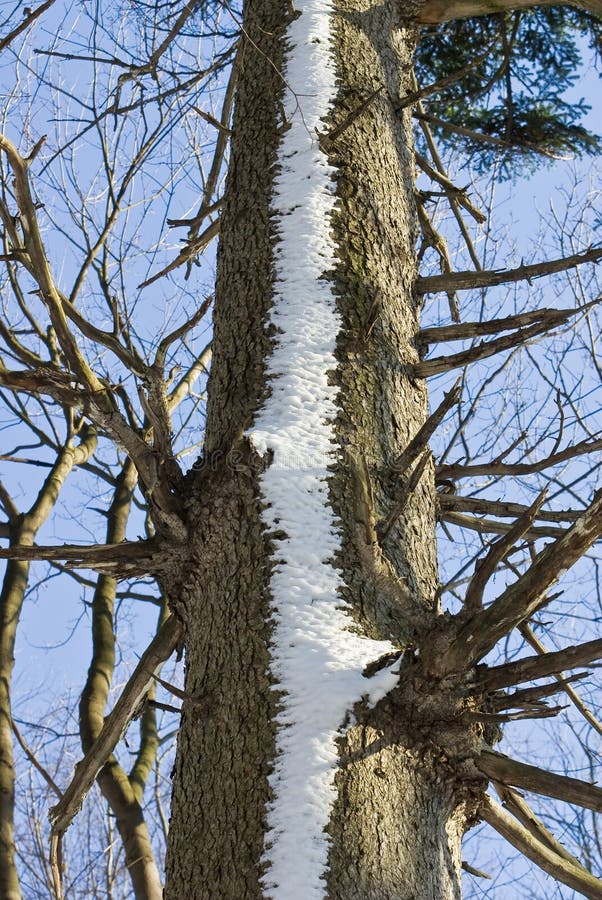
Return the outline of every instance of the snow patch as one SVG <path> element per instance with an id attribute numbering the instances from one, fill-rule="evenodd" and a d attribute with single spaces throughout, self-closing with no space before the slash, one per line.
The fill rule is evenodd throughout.
<path id="1" fill-rule="evenodd" d="M 275 249 L 276 285 L 271 321 L 279 333 L 268 367 L 272 392 L 249 435 L 259 452 L 273 451 L 273 462 L 260 479 L 262 494 L 267 507 L 263 515 L 267 529 L 287 535 L 275 541 L 275 568 L 272 580 L 274 639 L 271 670 L 284 697 L 278 717 L 277 758 L 270 782 L 275 796 L 267 812 L 269 825 L 263 860 L 270 865 L 263 879 L 265 897 L 271 900 L 311 900 L 324 897 L 329 845 L 325 831 L 336 796 L 337 740 L 353 705 L 364 696 L 373 705 L 397 683 L 397 674 L 387 668 L 368 680 L 361 673 L 367 664 L 395 648 L 387 642 L 374 641 L 358 635 L 338 591 L 344 582 L 333 561 L 342 544 L 328 496 L 328 468 L 335 460 L 336 389 L 328 384 L 328 373 L 336 368 L 335 340 L 341 326 L 332 289 L 325 277 L 335 266 L 335 245 L 329 228 L 335 203 L 334 171 L 318 144 L 315 132 L 325 130 L 324 122 L 337 94 L 330 28 L 332 5 L 326 0 L 295 0 L 300 16 L 288 27 L 285 114 L 290 125 L 281 142 L 273 201 L 274 221 L 280 239 Z"/>

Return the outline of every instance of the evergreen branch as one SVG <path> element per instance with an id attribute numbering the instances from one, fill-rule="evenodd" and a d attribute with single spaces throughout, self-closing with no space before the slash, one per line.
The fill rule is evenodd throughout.
<path id="1" fill-rule="evenodd" d="M 602 248 L 589 248 L 581 253 L 558 259 L 527 265 L 522 265 L 514 269 L 502 270 L 490 270 L 458 272 L 418 278 L 416 284 L 417 293 L 423 294 L 444 291 L 471 290 L 532 279 L 568 270 L 587 263 L 595 263 L 602 258 Z"/>
<path id="2" fill-rule="evenodd" d="M 535 153 L 550 159 L 561 160 L 567 160 L 566 156 L 554 153 L 528 141 L 514 142 L 481 132 L 476 131 L 430 114 L 422 112 L 414 112 L 414 117 L 422 123 L 429 123 L 448 131 L 455 133 L 474 141 L 491 145 L 509 150 L 516 150 L 517 148 Z"/>
<path id="3" fill-rule="evenodd" d="M 478 612 L 460 627 L 448 650 L 443 665 L 448 672 L 465 669 L 467 663 L 480 659 L 503 637 L 531 616 L 546 600 L 546 592 L 558 579 L 562 573 L 573 566 L 587 551 L 602 533 L 602 489 L 594 495 L 593 501 L 574 524 L 540 553 L 525 572 L 511 585 L 486 609 Z"/>
<path id="4" fill-rule="evenodd" d="M 458 82 L 488 59 L 496 41 L 494 40 L 487 47 L 485 51 L 475 57 L 470 63 L 432 83 L 424 86 L 413 91 L 400 98 L 400 102 L 395 108 L 395 112 L 400 112 L 404 109 L 440 91 L 444 88 L 448 87 Z M 487 220 L 484 215 L 482 221 Z"/>
<path id="5" fill-rule="evenodd" d="M 523 854 L 550 875 L 591 900 L 602 900 L 602 882 L 582 866 L 577 866 L 550 848 L 547 843 L 537 839 L 488 795 L 485 795 L 480 807 L 480 817 L 490 825 Z"/>
<path id="6" fill-rule="evenodd" d="M 531 765 L 517 761 L 500 753 L 490 750 L 483 750 L 475 760 L 476 767 L 489 777 L 504 784 L 523 789 L 599 812 L 602 812 L 602 788 L 590 783 L 567 776 L 555 774 Z"/>

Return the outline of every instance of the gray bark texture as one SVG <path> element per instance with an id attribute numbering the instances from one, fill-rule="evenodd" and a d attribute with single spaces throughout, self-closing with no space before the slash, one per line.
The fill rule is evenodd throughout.
<path id="1" fill-rule="evenodd" d="M 484 778 L 469 764 L 482 731 L 462 722 L 460 694 L 430 682 L 410 647 L 441 623 L 437 597 L 434 476 L 430 460 L 381 548 L 376 539 L 376 525 L 390 510 L 401 487 L 390 469 L 429 414 L 425 382 L 413 376 L 421 299 L 414 292 L 416 227 L 413 148 L 409 112 L 394 112 L 408 90 L 416 31 L 403 20 L 399 2 L 336 0 L 334 22 L 338 98 L 324 133 L 332 132 L 349 116 L 353 121 L 324 146 L 337 173 L 337 210 L 332 223 L 339 262 L 331 277 L 343 322 L 337 344 L 339 412 L 336 428 L 341 451 L 330 484 L 332 506 L 340 524 L 344 547 L 338 561 L 356 622 L 369 636 L 393 640 L 405 652 L 400 685 L 373 709 L 355 708 L 356 722 L 341 740 L 338 797 L 329 826 L 330 862 L 324 896 L 334 900 L 449 900 L 460 897 L 460 840 L 472 822 Z M 205 455 L 186 478 L 184 498 L 191 538 L 186 561 L 166 579 L 165 589 L 186 630 L 187 693 L 176 759 L 165 896 L 169 900 L 244 900 L 262 897 L 260 882 L 269 772 L 274 758 L 276 695 L 269 682 L 271 542 L 262 525 L 257 476 L 269 460 L 259 459 L 244 437 L 269 390 L 264 371 L 274 336 L 266 325 L 273 292 L 273 230 L 270 219 L 273 173 L 279 141 L 278 112 L 283 89 L 284 32 L 294 10 L 287 0 L 247 0 L 245 11 L 226 205 L 221 228 Z M 379 88 L 377 95 L 355 119 L 352 114 Z"/>

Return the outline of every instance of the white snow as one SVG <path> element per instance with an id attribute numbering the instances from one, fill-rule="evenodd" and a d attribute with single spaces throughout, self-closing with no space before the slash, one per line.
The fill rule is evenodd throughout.
<path id="1" fill-rule="evenodd" d="M 391 643 L 373 641 L 358 634 L 338 592 L 343 580 L 332 562 L 342 543 L 328 495 L 328 467 L 336 457 L 334 426 L 336 389 L 329 385 L 327 373 L 335 369 L 335 340 L 341 324 L 331 286 L 324 276 L 335 267 L 335 245 L 329 230 L 334 203 L 334 173 L 316 139 L 316 131 L 326 129 L 323 120 L 335 100 L 336 84 L 330 32 L 331 4 L 325 0 L 294 0 L 301 14 L 289 27 L 285 111 L 290 127 L 282 137 L 273 202 L 274 220 L 280 239 L 275 250 L 276 290 L 271 320 L 280 333 L 268 367 L 272 392 L 249 435 L 259 452 L 273 451 L 273 461 L 261 481 L 266 526 L 287 536 L 275 541 L 275 569 L 271 583 L 274 625 L 271 670 L 284 697 L 278 718 L 277 759 L 270 781 L 275 797 L 268 810 L 269 828 L 263 858 L 270 865 L 263 880 L 264 896 L 273 900 L 310 900 L 324 897 L 329 844 L 325 830 L 336 795 L 337 739 L 354 704 L 364 696 L 373 704 L 395 685 L 398 677 L 388 668 L 368 680 L 361 674 L 367 663 L 393 650 Z"/>

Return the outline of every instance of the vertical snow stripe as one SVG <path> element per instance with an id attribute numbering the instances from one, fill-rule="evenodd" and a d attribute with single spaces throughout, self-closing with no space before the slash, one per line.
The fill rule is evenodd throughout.
<path id="1" fill-rule="evenodd" d="M 366 694 L 374 702 L 395 684 L 396 678 L 388 669 L 368 682 L 361 673 L 367 663 L 392 649 L 389 643 L 369 640 L 348 629 L 354 625 L 340 597 L 341 576 L 333 561 L 342 544 L 328 496 L 328 468 L 335 460 L 336 389 L 328 384 L 328 373 L 336 368 L 335 343 L 341 324 L 328 274 L 335 268 L 336 250 L 330 227 L 335 201 L 335 172 L 315 139 L 336 98 L 336 78 L 331 43 L 332 4 L 324 0 L 295 0 L 300 16 L 291 23 L 287 35 L 285 116 L 290 126 L 282 136 L 273 201 L 273 218 L 279 238 L 275 251 L 276 285 L 271 321 L 277 330 L 277 341 L 267 367 L 272 392 L 249 435 L 259 452 L 273 451 L 273 463 L 262 476 L 261 491 L 267 507 L 263 515 L 267 529 L 280 535 L 275 541 L 275 566 L 271 584 L 274 625 L 271 671 L 284 698 L 278 717 L 277 758 L 270 781 L 275 797 L 269 808 L 264 860 L 270 866 L 263 880 L 265 897 L 274 900 L 316 900 L 324 895 L 328 853 L 326 827 L 336 795 L 334 781 L 337 762 L 336 740 L 349 709 Z"/>

